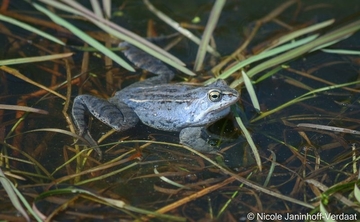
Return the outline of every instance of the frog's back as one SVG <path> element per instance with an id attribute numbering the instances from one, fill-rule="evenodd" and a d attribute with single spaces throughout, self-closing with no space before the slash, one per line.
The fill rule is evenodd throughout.
<path id="1" fill-rule="evenodd" d="M 161 130 L 172 131 L 179 131 L 192 122 L 191 113 L 192 113 L 194 96 L 192 93 L 194 88 L 195 87 L 178 84 L 161 84 L 163 85 L 151 86 L 143 86 L 127 89 L 125 95 L 121 91 L 117 93 L 118 98 L 120 98 L 122 102 L 129 106 L 138 116 L 143 123 L 147 125 Z"/>
<path id="2" fill-rule="evenodd" d="M 237 100 L 238 96 L 237 92 L 229 87 L 221 80 L 208 86 L 195 86 L 180 84 L 165 84 L 154 86 L 149 86 L 130 88 L 126 94 L 122 94 L 121 90 L 117 95 L 122 101 L 134 111 L 142 122 L 147 125 L 157 129 L 169 131 L 179 131 L 187 127 L 200 126 L 205 126 L 212 123 L 228 114 L 230 110 L 229 106 Z M 214 90 L 220 93 L 221 100 L 212 101 L 208 94 Z"/>

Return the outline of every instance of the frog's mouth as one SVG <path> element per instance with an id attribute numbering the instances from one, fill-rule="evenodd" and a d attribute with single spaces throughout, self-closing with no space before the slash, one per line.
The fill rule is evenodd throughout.
<path id="1" fill-rule="evenodd" d="M 204 125 L 209 125 L 226 116 L 230 111 L 230 106 L 228 106 L 228 107 L 220 109 L 213 109 L 201 115 L 198 115 L 195 120 L 194 118 L 194 123 L 197 123 L 195 124 L 201 126 Z"/>
<path id="2" fill-rule="evenodd" d="M 230 111 L 230 106 L 236 103 L 237 102 L 239 97 L 238 94 L 229 91 L 227 92 L 222 92 L 223 97 L 220 103 L 219 101 L 217 106 L 214 105 L 209 107 L 208 108 L 203 110 L 202 114 L 196 116 L 195 120 L 193 121 L 200 124 L 198 125 L 205 124 L 209 124 L 214 122 L 222 118 L 227 115 Z"/>

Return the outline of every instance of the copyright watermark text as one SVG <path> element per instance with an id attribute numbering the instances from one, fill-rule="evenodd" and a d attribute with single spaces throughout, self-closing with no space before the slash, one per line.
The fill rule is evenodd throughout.
<path id="1" fill-rule="evenodd" d="M 306 221 L 315 220 L 313 221 L 321 220 L 325 219 L 325 220 L 346 221 L 353 221 L 358 219 L 357 214 L 353 213 L 342 213 L 334 214 L 330 213 L 324 214 L 320 213 L 320 212 L 315 214 L 303 213 L 288 213 L 284 214 L 276 213 L 255 213 L 249 212 L 247 215 L 247 219 L 250 220 L 265 220 L 263 221 L 270 220 L 277 220 L 292 221 L 297 220 Z"/>

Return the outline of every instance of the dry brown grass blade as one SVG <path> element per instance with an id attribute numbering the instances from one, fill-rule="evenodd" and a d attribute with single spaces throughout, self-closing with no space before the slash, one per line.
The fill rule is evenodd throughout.
<path id="1" fill-rule="evenodd" d="M 0 104 L 0 109 L 13 110 L 28 112 L 32 112 L 40 114 L 48 114 L 48 111 L 43 110 L 35 108 L 24 106 L 12 105 Z"/>
<path id="2" fill-rule="evenodd" d="M 67 98 L 62 95 L 49 88 L 38 83 L 30 79 L 22 74 L 17 70 L 9 67 L 7 66 L 1 66 L 0 69 L 8 73 L 13 75 L 18 78 L 22 79 L 22 80 L 34 85 L 51 93 L 65 100 Z"/>
<path id="3" fill-rule="evenodd" d="M 126 163 L 130 161 L 128 157 L 127 159 L 123 159 L 115 162 L 111 162 L 105 163 L 95 167 L 88 169 L 78 173 L 65 176 L 57 179 L 52 182 L 55 184 L 63 183 L 65 181 L 67 181 L 80 176 L 92 173 L 99 171 L 105 170 L 110 168 L 113 167 Z M 53 174 L 59 169 L 57 169 L 51 174 Z M 70 163 L 66 162 L 68 163 L 64 163 L 64 165 Z M 138 163 L 131 163 L 135 165 Z"/>
<path id="4" fill-rule="evenodd" d="M 42 19 L 37 18 L 33 16 L 29 16 L 23 13 L 19 13 L 12 11 L 5 11 L 1 10 L 0 13 L 7 16 L 11 17 L 20 21 L 24 21 L 24 22 L 33 24 L 37 26 L 38 27 L 43 27 L 50 28 L 56 31 L 64 33 L 70 33 L 69 31 L 61 26 L 54 23 L 50 21 Z"/>
<path id="5" fill-rule="evenodd" d="M 289 67 L 290 68 L 285 68 L 289 71 L 297 74 L 308 78 L 311 79 L 324 83 L 330 86 L 334 86 L 337 84 L 330 81 L 328 81 L 322 78 L 317 77 L 313 75 L 309 74 L 309 72 L 300 71 Z M 359 93 L 360 91 L 360 90 L 352 88 L 347 87 L 343 87 L 344 90 L 347 90 L 351 92 Z"/>
<path id="6" fill-rule="evenodd" d="M 68 60 L 66 59 L 63 61 L 65 62 L 66 70 L 66 84 L 67 88 L 66 93 L 66 98 L 64 106 L 62 112 L 68 125 L 71 132 L 75 134 L 76 134 L 76 130 L 74 125 L 70 117 L 67 112 L 70 104 L 71 98 L 71 68 Z M 80 166 L 81 166 L 81 159 L 79 155 L 77 159 L 76 157 L 77 165 Z M 80 149 L 78 145 L 75 145 L 76 152 L 79 153 L 80 151 Z M 80 169 L 81 171 L 80 167 L 77 167 L 76 169 L 76 173 L 79 173 Z M 74 181 L 77 182 L 80 180 L 80 177 L 76 177 Z M 76 142 L 77 139 L 74 138 L 75 142 Z"/>
<path id="7" fill-rule="evenodd" d="M 237 179 L 233 177 L 229 177 L 229 178 L 220 183 L 214 185 L 206 188 L 186 197 L 166 206 L 157 210 L 157 213 L 165 213 L 170 211 L 182 205 L 199 198 L 220 188 L 229 184 L 230 183 L 235 181 Z"/>

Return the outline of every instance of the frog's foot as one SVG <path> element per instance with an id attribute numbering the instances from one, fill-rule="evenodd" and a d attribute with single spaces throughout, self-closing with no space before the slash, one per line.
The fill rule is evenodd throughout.
<path id="1" fill-rule="evenodd" d="M 206 128 L 202 127 L 189 127 L 181 130 L 179 137 L 180 139 L 180 143 L 184 145 L 188 146 L 200 152 L 211 153 L 215 153 L 217 150 L 215 145 L 211 142 L 213 138 L 212 137 L 207 131 Z"/>
<path id="2" fill-rule="evenodd" d="M 87 128 L 87 124 L 85 120 L 85 115 L 88 110 L 91 114 L 95 117 L 107 125 L 118 131 L 122 131 L 132 127 L 136 124 L 139 120 L 137 116 L 129 107 L 124 104 L 119 102 L 117 107 L 109 101 L 92 96 L 88 95 L 80 95 L 75 98 L 72 110 L 72 114 L 74 122 L 78 129 L 81 136 L 99 153 L 101 153 L 99 148 L 95 140 L 91 136 Z"/>
<path id="3" fill-rule="evenodd" d="M 90 134 L 90 133 L 86 128 L 85 131 L 80 134 L 83 138 L 87 141 L 88 145 L 94 149 L 99 156 L 100 161 L 102 158 L 102 152 L 99 147 L 95 140 L 94 140 Z"/>

